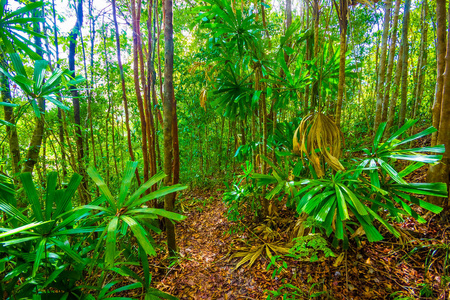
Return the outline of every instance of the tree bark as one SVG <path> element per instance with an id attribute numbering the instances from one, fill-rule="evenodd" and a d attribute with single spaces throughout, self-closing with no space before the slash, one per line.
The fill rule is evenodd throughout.
<path id="1" fill-rule="evenodd" d="M 396 0 L 395 12 L 394 13 L 391 38 L 391 42 L 389 52 L 389 57 L 388 62 L 387 73 L 385 79 L 385 84 L 386 88 L 384 94 L 383 107 L 382 118 L 382 122 L 387 121 L 388 115 L 389 100 L 392 78 L 393 69 L 395 53 L 396 44 L 397 40 L 398 22 L 400 6 L 402 0 Z"/>
<path id="2" fill-rule="evenodd" d="M 149 177 L 148 149 L 147 146 L 147 129 L 146 120 L 140 84 L 140 79 L 142 79 L 142 88 L 144 91 L 144 101 L 147 101 L 148 98 L 146 89 L 144 67 L 140 33 L 140 23 L 141 1 L 137 0 L 137 10 L 135 0 L 131 0 L 132 23 L 133 33 L 133 61 L 134 83 L 139 112 L 141 129 L 141 143 L 144 166 L 143 172 L 144 182 L 148 181 Z M 141 70 L 141 74 L 139 74 L 139 70 Z"/>
<path id="3" fill-rule="evenodd" d="M 435 128 L 439 128 L 440 121 L 441 115 L 441 107 L 443 94 L 444 76 L 445 65 L 446 45 L 446 0 L 436 0 L 436 18 L 437 22 L 436 35 L 437 43 L 436 48 L 437 74 L 435 94 L 435 98 L 434 103 L 432 109 L 432 113 L 433 119 L 432 123 Z M 435 146 L 437 143 L 437 139 L 438 133 L 432 133 L 431 146 Z"/>
<path id="4" fill-rule="evenodd" d="M 39 98 L 35 99 L 38 103 L 40 114 L 40 116 L 36 118 L 36 124 L 33 133 L 33 135 L 30 141 L 22 171 L 23 172 L 33 172 L 33 169 L 38 159 L 44 133 L 45 98 Z M 42 47 L 41 38 L 35 35 L 34 41 L 36 45 L 36 52 L 41 58 L 43 54 Z M 39 22 L 33 22 L 33 31 L 39 34 L 41 33 L 40 24 Z M 41 13 L 40 9 L 33 10 L 33 17 L 40 17 Z"/>
<path id="5" fill-rule="evenodd" d="M 401 84 L 402 88 L 401 93 L 401 102 L 399 114 L 399 122 L 398 126 L 399 128 L 403 126 L 405 122 L 406 116 L 406 112 L 408 89 L 408 63 L 409 55 L 408 32 L 409 28 L 410 12 L 411 0 L 406 0 L 405 2 L 403 19 L 402 38 L 402 44 L 404 48 L 403 51 L 402 58 L 403 62 L 402 67 L 402 79 Z"/>
<path id="6" fill-rule="evenodd" d="M 129 121 L 128 103 L 126 93 L 125 80 L 122 62 L 121 60 L 120 41 L 116 12 L 116 1 L 112 0 L 112 6 L 113 18 L 115 29 L 116 43 L 118 63 L 120 72 L 121 83 L 125 117 L 125 123 L 126 127 L 127 135 L 128 148 L 131 160 L 135 162 L 135 158 L 131 142 L 131 135 Z M 138 185 L 141 185 L 141 181 L 139 175 L 137 167 L 135 173 Z"/>
<path id="7" fill-rule="evenodd" d="M 4 112 L 4 120 L 14 125 L 12 126 L 6 126 L 6 135 L 8 139 L 10 156 L 11 158 L 11 168 L 13 177 L 20 173 L 19 162 L 21 158 L 20 149 L 17 132 L 15 119 L 13 107 L 3 106 Z M 2 102 L 11 103 L 11 94 L 9 81 L 7 77 L 0 71 L 0 80 L 1 96 Z M 0 54 L 0 63 L 3 65 L 4 62 L 2 54 Z"/>
<path id="8" fill-rule="evenodd" d="M 421 99 L 423 95 L 423 86 L 426 74 L 426 69 L 428 52 L 427 49 L 428 27 L 427 19 L 428 11 L 428 7 L 427 0 L 424 0 L 422 4 L 422 10 L 421 14 L 422 26 L 421 35 L 422 33 L 421 41 L 420 52 L 418 64 L 418 77 L 417 84 L 415 88 L 415 97 L 414 106 L 411 115 L 412 120 L 417 118 L 418 112 L 420 108 Z M 411 127 L 410 135 L 413 133 L 413 127 Z"/>
<path id="9" fill-rule="evenodd" d="M 374 132 L 375 134 L 381 121 L 382 119 L 383 104 L 384 94 L 384 85 L 386 70 L 386 64 L 387 42 L 389 30 L 390 18 L 390 13 L 392 4 L 389 0 L 385 5 L 385 14 L 384 19 L 382 40 L 381 47 L 381 52 L 378 71 L 378 81 L 379 83 L 377 89 L 377 94 L 376 109 L 374 127 Z"/>
<path id="10" fill-rule="evenodd" d="M 164 21 L 165 54 L 164 87 L 163 111 L 164 119 L 163 125 L 164 139 L 164 171 L 167 176 L 164 180 L 165 185 L 168 186 L 172 185 L 173 181 L 173 128 L 174 108 L 175 104 L 174 100 L 173 77 L 173 64 L 174 54 L 173 31 L 173 13 L 172 9 L 173 5 L 172 0 L 165 0 L 164 5 L 165 20 Z M 176 237 L 174 224 L 168 220 L 166 220 L 166 229 L 168 250 L 171 257 L 176 254 Z M 173 211 L 176 193 L 172 193 L 165 196 L 164 207 L 166 211 Z"/>
<path id="11" fill-rule="evenodd" d="M 347 23 L 348 1 L 346 0 L 339 0 L 339 9 L 337 8 L 340 27 L 340 52 L 339 75 L 338 90 L 336 112 L 336 126 L 340 127 L 341 120 L 341 116 L 343 100 L 344 93 L 345 77 L 345 66 L 346 56 L 345 58 L 346 50 L 346 41 L 347 29 L 348 21 Z"/>
<path id="12" fill-rule="evenodd" d="M 437 36 L 438 64 L 438 68 L 437 87 L 440 83 L 438 82 L 442 79 L 442 87 L 438 90 L 442 90 L 442 95 L 436 95 L 436 99 L 441 98 L 440 108 L 441 108 L 439 115 L 435 114 L 435 106 L 433 106 L 433 124 L 437 123 L 435 118 L 439 118 L 438 133 L 436 141 L 436 144 L 444 144 L 446 150 L 440 163 L 430 166 L 427 177 L 427 182 L 445 182 L 449 188 L 450 168 L 450 85 L 450 51 L 445 51 L 450 49 L 450 28 L 449 26 L 447 36 L 447 44 L 446 46 L 445 34 L 445 30 L 443 35 L 441 30 L 439 30 Z M 445 28 L 446 0 L 437 0 L 436 5 L 438 20 L 438 30 L 440 26 Z M 439 205 L 444 207 L 444 212 L 442 217 L 449 214 L 449 198 L 428 197 L 429 201 L 434 204 Z M 439 77 L 440 68 L 439 67 L 442 51 L 446 52 L 444 59 L 445 72 Z M 450 10 L 448 13 L 450 19 Z M 443 14 L 445 18 L 441 18 Z"/>

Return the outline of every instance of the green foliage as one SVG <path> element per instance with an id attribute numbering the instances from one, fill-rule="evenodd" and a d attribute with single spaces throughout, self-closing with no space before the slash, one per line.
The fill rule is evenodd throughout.
<path id="1" fill-rule="evenodd" d="M 185 188 L 179 185 L 166 187 L 141 197 L 140 196 L 153 185 L 166 176 L 162 173 L 158 173 L 129 196 L 129 189 L 137 163 L 128 162 L 118 196 L 114 198 L 95 169 L 89 169 L 89 174 L 99 187 L 103 195 L 88 205 L 72 208 L 72 198 L 81 181 L 81 176 L 74 174 L 66 188 L 57 189 L 57 175 L 54 171 L 48 174 L 45 191 L 40 193 L 33 181 L 30 173 L 23 173 L 19 175 L 29 206 L 23 212 L 10 202 L 0 198 L 0 210 L 11 217 L 3 221 L 0 231 L 0 273 L 4 275 L 0 285 L 0 289 L 6 299 L 37 299 L 73 299 L 104 299 L 126 290 L 137 289 L 141 290 L 146 299 L 167 299 L 172 300 L 177 298 L 150 287 L 151 275 L 147 255 L 155 255 L 154 241 L 148 229 L 152 229 L 157 233 L 161 231 L 150 222 L 160 216 L 173 220 L 183 220 L 183 216 L 160 209 L 148 208 L 142 205 L 148 201 Z M 118 282 L 117 275 L 136 278 L 136 283 L 113 289 Z M 99 271 L 100 275 L 97 282 L 91 285 L 85 279 L 88 273 Z M 142 265 L 143 275 L 138 275 L 126 265 Z M 116 274 L 114 280 L 108 282 L 111 273 Z M 115 247 L 118 243 L 123 243 L 120 251 Z M 92 276 L 94 283 L 97 276 Z M 99 246 L 106 244 L 105 249 Z"/>
<path id="2" fill-rule="evenodd" d="M 283 193 L 288 195 L 288 207 L 294 208 L 298 214 L 305 213 L 310 216 L 323 227 L 327 235 L 333 234 L 336 239 L 343 240 L 347 246 L 349 235 L 358 236 L 363 232 L 371 242 L 381 240 L 383 237 L 374 224 L 376 220 L 392 234 L 398 238 L 399 234 L 389 223 L 390 217 L 398 217 L 402 215 L 410 216 L 421 222 L 425 221 L 410 206 L 414 204 L 435 213 L 442 212 L 441 208 L 418 198 L 414 194 L 447 197 L 447 186 L 442 183 L 407 183 L 404 177 L 423 165 L 423 163 L 437 163 L 441 155 L 427 155 L 422 152 L 444 152 L 443 146 L 402 149 L 398 147 L 436 131 L 432 128 L 400 141 L 396 139 L 406 132 L 415 122 L 409 121 L 382 144 L 380 142 L 386 123 L 382 124 L 375 137 L 372 150 L 364 149 L 365 157 L 353 159 L 345 163 L 347 170 L 329 174 L 324 179 L 289 179 L 289 171 L 271 164 L 272 170 L 272 175 L 253 174 L 253 178 L 258 179 L 258 185 L 277 184 L 266 197 L 270 200 L 275 194 Z M 415 162 L 399 172 L 395 170 L 397 158 Z M 355 225 L 362 227 L 357 232 Z"/>
<path id="3" fill-rule="evenodd" d="M 248 161 L 246 161 L 246 165 L 241 167 L 244 174 L 235 179 L 231 187 L 226 186 L 228 190 L 223 194 L 223 202 L 228 206 L 228 213 L 227 215 L 229 220 L 234 222 L 242 220 L 245 214 L 244 212 L 248 211 L 252 212 L 256 217 L 261 206 L 258 198 L 259 190 L 255 182 L 251 177 L 253 170 L 253 165 Z"/>
<path id="4" fill-rule="evenodd" d="M 114 264 L 117 253 L 116 245 L 131 231 L 146 254 L 151 256 L 156 255 L 151 236 L 147 232 L 146 228 L 155 232 L 160 233 L 159 229 L 151 224 L 151 220 L 158 219 L 158 216 L 164 217 L 170 220 L 182 221 L 185 217 L 181 215 L 161 209 L 144 207 L 142 205 L 152 200 L 177 191 L 183 190 L 187 186 L 177 185 L 169 186 L 150 193 L 142 197 L 139 197 L 155 184 L 167 176 L 161 171 L 156 174 L 140 187 L 132 194 L 128 197 L 131 181 L 134 177 L 134 172 L 137 166 L 137 162 L 128 162 L 122 180 L 119 195 L 114 197 L 97 171 L 92 167 L 88 168 L 87 172 L 92 179 L 98 186 L 102 195 L 100 199 L 91 204 L 80 207 L 81 210 L 86 209 L 95 210 L 99 211 L 98 216 L 104 224 L 104 228 L 95 250 L 99 250 L 105 236 L 105 266 L 110 269 Z M 109 205 L 99 206 L 99 203 L 105 202 Z"/>
<path id="5" fill-rule="evenodd" d="M 36 60 L 34 67 L 32 80 L 28 75 L 19 54 L 15 53 L 9 54 L 9 56 L 13 64 L 16 75 L 12 75 L 0 66 L 0 71 L 12 81 L 17 84 L 30 99 L 31 104 L 37 117 L 39 118 L 41 114 L 38 105 L 37 99 L 42 98 L 51 102 L 61 109 L 70 109 L 59 100 L 54 96 L 61 92 L 65 88 L 61 84 L 63 79 L 70 78 L 69 72 L 55 69 L 47 79 L 46 76 L 49 63 L 45 60 Z M 84 80 L 80 75 L 75 78 L 67 82 L 67 84 L 72 85 L 82 82 Z"/>
<path id="6" fill-rule="evenodd" d="M 30 45 L 34 48 L 40 48 L 30 40 L 29 41 L 28 35 L 36 36 L 42 38 L 47 38 L 44 34 L 37 33 L 29 28 L 30 23 L 39 22 L 44 22 L 45 18 L 29 17 L 23 16 L 34 10 L 44 6 L 44 2 L 38 2 L 30 3 L 12 12 L 8 12 L 6 8 L 8 0 L 0 0 L 0 38 L 1 44 L 0 49 L 6 53 L 12 53 L 16 51 L 23 51 L 34 60 L 38 60 L 42 58 L 31 49 Z"/>
<path id="7" fill-rule="evenodd" d="M 314 262 L 319 260 L 319 251 L 323 253 L 325 258 L 330 257 L 337 257 L 328 246 L 328 242 L 319 234 L 310 234 L 302 237 L 294 238 L 294 245 L 286 256 L 294 258 L 296 260 L 302 260 L 309 259 L 310 262 Z"/>

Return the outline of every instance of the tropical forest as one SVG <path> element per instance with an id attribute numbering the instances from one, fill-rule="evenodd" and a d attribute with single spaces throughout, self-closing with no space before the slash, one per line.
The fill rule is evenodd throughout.
<path id="1" fill-rule="evenodd" d="M 250 300 L 339 299 L 450 299 L 450 6 L 448 0 L 27 0 L 0 0 L 0 298 L 6 300 L 185 299 Z"/>

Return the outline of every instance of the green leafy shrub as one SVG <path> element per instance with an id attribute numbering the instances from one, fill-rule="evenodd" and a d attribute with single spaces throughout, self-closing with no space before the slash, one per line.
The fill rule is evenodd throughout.
<path id="1" fill-rule="evenodd" d="M 369 241 L 380 241 L 383 237 L 374 224 L 375 220 L 382 224 L 389 232 L 398 237 L 400 233 L 388 223 L 391 217 L 410 216 L 421 222 L 426 221 L 413 210 L 412 205 L 416 205 L 435 213 L 440 213 L 443 209 L 414 196 L 419 195 L 447 197 L 447 186 L 443 183 L 407 183 L 405 177 L 422 166 L 426 163 L 437 163 L 443 156 L 423 154 L 427 152 L 441 153 L 445 151 L 444 146 L 413 148 L 405 149 L 400 147 L 435 131 L 432 127 L 413 136 L 401 140 L 397 139 L 414 125 L 416 121 L 409 121 L 384 142 L 380 142 L 387 124 L 381 124 L 377 132 L 371 149 L 363 149 L 364 157 L 356 157 L 343 163 L 348 169 L 342 171 L 330 172 L 322 179 L 318 179 L 306 159 L 307 168 L 311 171 L 312 179 L 304 179 L 293 176 L 291 171 L 282 167 L 278 167 L 271 163 L 272 175 L 253 174 L 253 178 L 258 180 L 258 185 L 275 185 L 265 198 L 271 199 L 278 194 L 287 194 L 289 199 L 287 205 L 293 209 L 299 214 L 305 213 L 313 218 L 325 231 L 328 236 L 332 234 L 338 240 L 343 240 L 347 244 L 349 235 L 357 236 L 364 232 Z M 397 171 L 397 160 L 403 160 L 413 162 L 400 171 Z"/>
<path id="2" fill-rule="evenodd" d="M 40 196 L 30 173 L 21 173 L 20 177 L 29 206 L 22 212 L 10 201 L 0 198 L 0 210 L 8 216 L 0 229 L 0 273 L 4 276 L 0 283 L 0 291 L 5 299 L 102 299 L 127 290 L 140 288 L 145 299 L 177 299 L 150 287 L 151 277 L 147 256 L 156 254 L 154 241 L 148 230 L 161 231 L 150 222 L 160 216 L 173 220 L 183 220 L 183 216 L 160 209 L 148 208 L 144 204 L 148 201 L 185 188 L 180 185 L 165 187 L 140 197 L 150 187 L 166 176 L 161 171 L 140 187 L 133 193 L 128 192 L 137 163 L 129 162 L 126 167 L 118 196 L 114 197 L 95 169 L 89 168 L 88 173 L 99 187 L 102 196 L 94 200 L 91 204 L 73 208 L 71 200 L 81 181 L 81 176 L 74 174 L 66 188 L 57 189 L 57 172 L 48 173 L 46 188 Z M 130 285 L 114 289 L 119 276 L 136 278 L 136 282 Z M 129 264 L 134 265 L 142 265 L 144 276 L 138 275 L 128 268 Z M 122 243 L 121 250 L 116 249 L 118 243 Z"/>

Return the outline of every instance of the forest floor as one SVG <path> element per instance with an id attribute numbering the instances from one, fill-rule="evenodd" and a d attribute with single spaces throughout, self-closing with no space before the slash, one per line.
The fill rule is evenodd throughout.
<path id="1" fill-rule="evenodd" d="M 219 191 L 200 192 L 191 191 L 180 198 L 181 208 L 188 219 L 177 224 L 179 258 L 176 263 L 169 264 L 169 260 L 165 258 L 166 266 L 161 266 L 161 256 L 153 261 L 153 283 L 158 289 L 183 299 L 267 299 L 270 290 L 275 291 L 284 283 L 289 283 L 298 288 L 297 297 L 287 299 L 308 299 L 314 297 L 321 299 L 450 299 L 450 285 L 442 282 L 445 255 L 449 255 L 450 228 L 439 225 L 433 216 L 428 216 L 427 224 L 419 224 L 413 220 L 397 225 L 403 232 L 401 239 L 387 238 L 381 242 L 375 243 L 365 242 L 363 237 L 360 245 L 351 244 L 346 256 L 342 249 L 333 249 L 336 257 L 321 257 L 315 262 L 302 262 L 285 259 L 287 263 L 287 271 L 272 278 L 273 268 L 266 270 L 270 261 L 265 254 L 259 256 L 251 267 L 245 265 L 235 268 L 240 258 L 229 259 L 239 246 L 258 242 L 246 231 L 236 231 L 236 224 L 228 221 L 226 208 Z M 436 240 L 427 241 L 432 238 Z"/>

